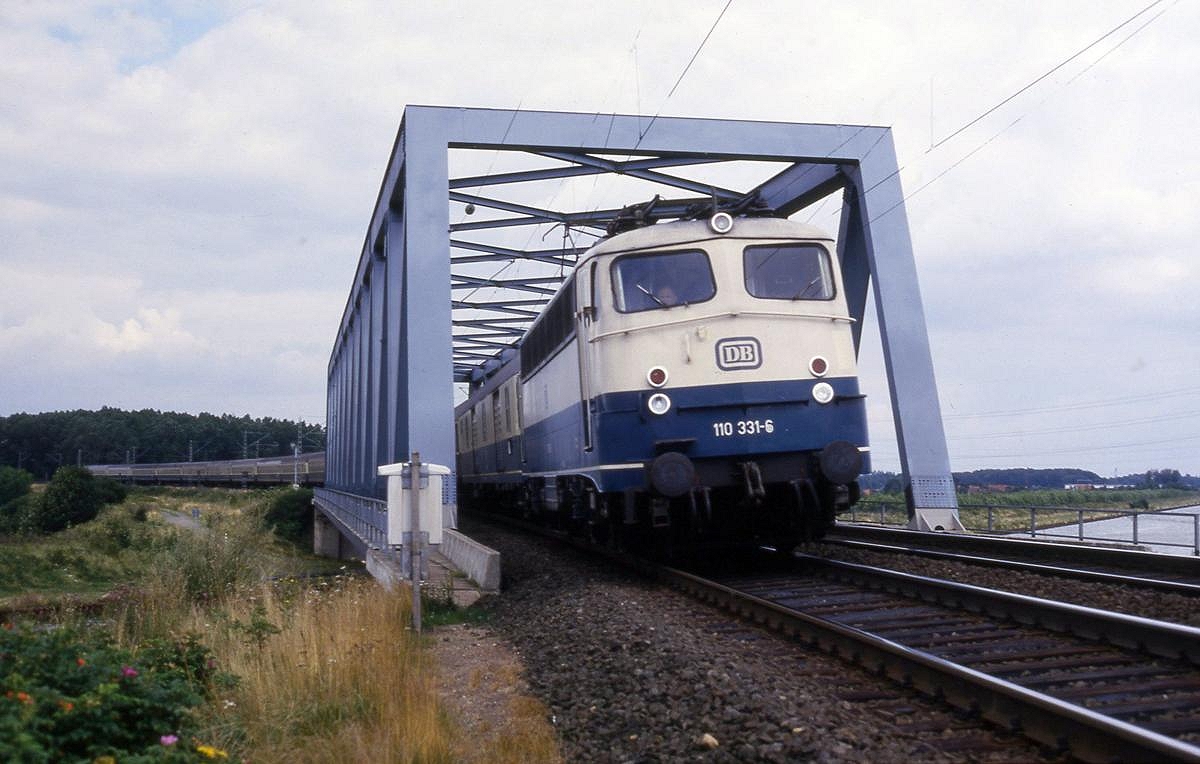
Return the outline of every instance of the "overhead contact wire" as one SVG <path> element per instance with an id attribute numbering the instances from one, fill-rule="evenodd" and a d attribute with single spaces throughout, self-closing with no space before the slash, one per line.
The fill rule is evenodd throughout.
<path id="1" fill-rule="evenodd" d="M 1155 6 L 1160 4 L 1164 0 L 1155 0 L 1151 3 L 1092 42 L 998 103 L 960 127 L 944 138 L 932 145 L 926 153 L 939 147 L 1004 106 L 1053 74 L 1129 24 Z M 1132 33 L 1130 37 L 1136 34 L 1157 18 L 1157 16 Z"/>

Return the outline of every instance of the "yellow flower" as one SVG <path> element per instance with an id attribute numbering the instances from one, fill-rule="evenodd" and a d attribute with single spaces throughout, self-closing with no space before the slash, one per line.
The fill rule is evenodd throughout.
<path id="1" fill-rule="evenodd" d="M 226 751 L 207 745 L 199 745 L 195 750 L 210 759 L 225 759 L 229 757 Z"/>

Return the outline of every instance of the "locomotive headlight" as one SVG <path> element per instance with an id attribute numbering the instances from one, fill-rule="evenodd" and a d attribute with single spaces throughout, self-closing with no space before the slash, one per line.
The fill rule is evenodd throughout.
<path id="1" fill-rule="evenodd" d="M 647 380 L 650 385 L 655 388 L 659 388 L 666 384 L 669 377 L 667 370 L 663 367 L 659 366 L 654 366 L 647 373 Z"/>
<path id="2" fill-rule="evenodd" d="M 810 360 L 809 369 L 813 376 L 818 377 L 823 377 L 828 371 L 829 366 L 827 360 L 821 356 L 815 356 Z"/>
<path id="3" fill-rule="evenodd" d="M 718 212 L 711 217 L 708 222 L 710 228 L 714 233 L 721 234 L 725 234 L 732 230 L 733 224 L 733 218 L 729 213 L 723 212 Z"/>
<path id="4" fill-rule="evenodd" d="M 650 396 L 647 403 L 650 412 L 656 415 L 662 415 L 666 413 L 670 410 L 672 403 L 670 399 L 666 394 L 661 393 L 657 393 Z"/>
<path id="5" fill-rule="evenodd" d="M 835 395 L 833 387 L 828 382 L 820 382 L 812 387 L 812 394 L 814 399 L 821 404 L 827 404 L 831 402 Z"/>

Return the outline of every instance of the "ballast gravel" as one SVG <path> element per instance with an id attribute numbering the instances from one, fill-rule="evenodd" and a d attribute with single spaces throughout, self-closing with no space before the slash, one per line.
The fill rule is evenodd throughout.
<path id="1" fill-rule="evenodd" d="M 502 553 L 503 593 L 480 604 L 490 612 L 490 626 L 517 650 L 532 692 L 547 705 L 566 761 L 611 762 L 770 762 L 1049 761 L 1055 756 L 1016 736 L 996 730 L 806 645 L 769 633 L 607 563 L 550 542 L 477 521 L 466 520 L 465 532 Z"/>

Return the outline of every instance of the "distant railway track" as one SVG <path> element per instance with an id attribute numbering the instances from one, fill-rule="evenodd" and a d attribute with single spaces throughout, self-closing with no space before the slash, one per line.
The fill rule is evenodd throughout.
<path id="1" fill-rule="evenodd" d="M 824 539 L 823 543 L 860 550 L 903 555 L 990 567 L 1148 589 L 1186 595 L 1200 595 L 1200 558 L 1192 556 L 1155 554 L 1127 549 L 1021 539 L 923 532 L 840 524 Z"/>
<path id="2" fill-rule="evenodd" d="M 1017 730 L 1039 742 L 1087 761 L 1158 760 L 1200 761 L 1200 633 L 1198 629 L 846 563 L 800 556 L 795 572 L 710 579 L 674 569 L 660 569 L 659 578 L 700 599 L 849 660 L 961 708 L 971 710 L 1003 728 Z"/>
<path id="3" fill-rule="evenodd" d="M 325 452 L 314 452 L 295 456 L 283 456 L 252 459 L 219 461 L 131 464 L 89 465 L 87 469 L 96 475 L 142 484 L 207 485 L 276 485 L 281 484 L 322 485 L 325 477 Z"/>

